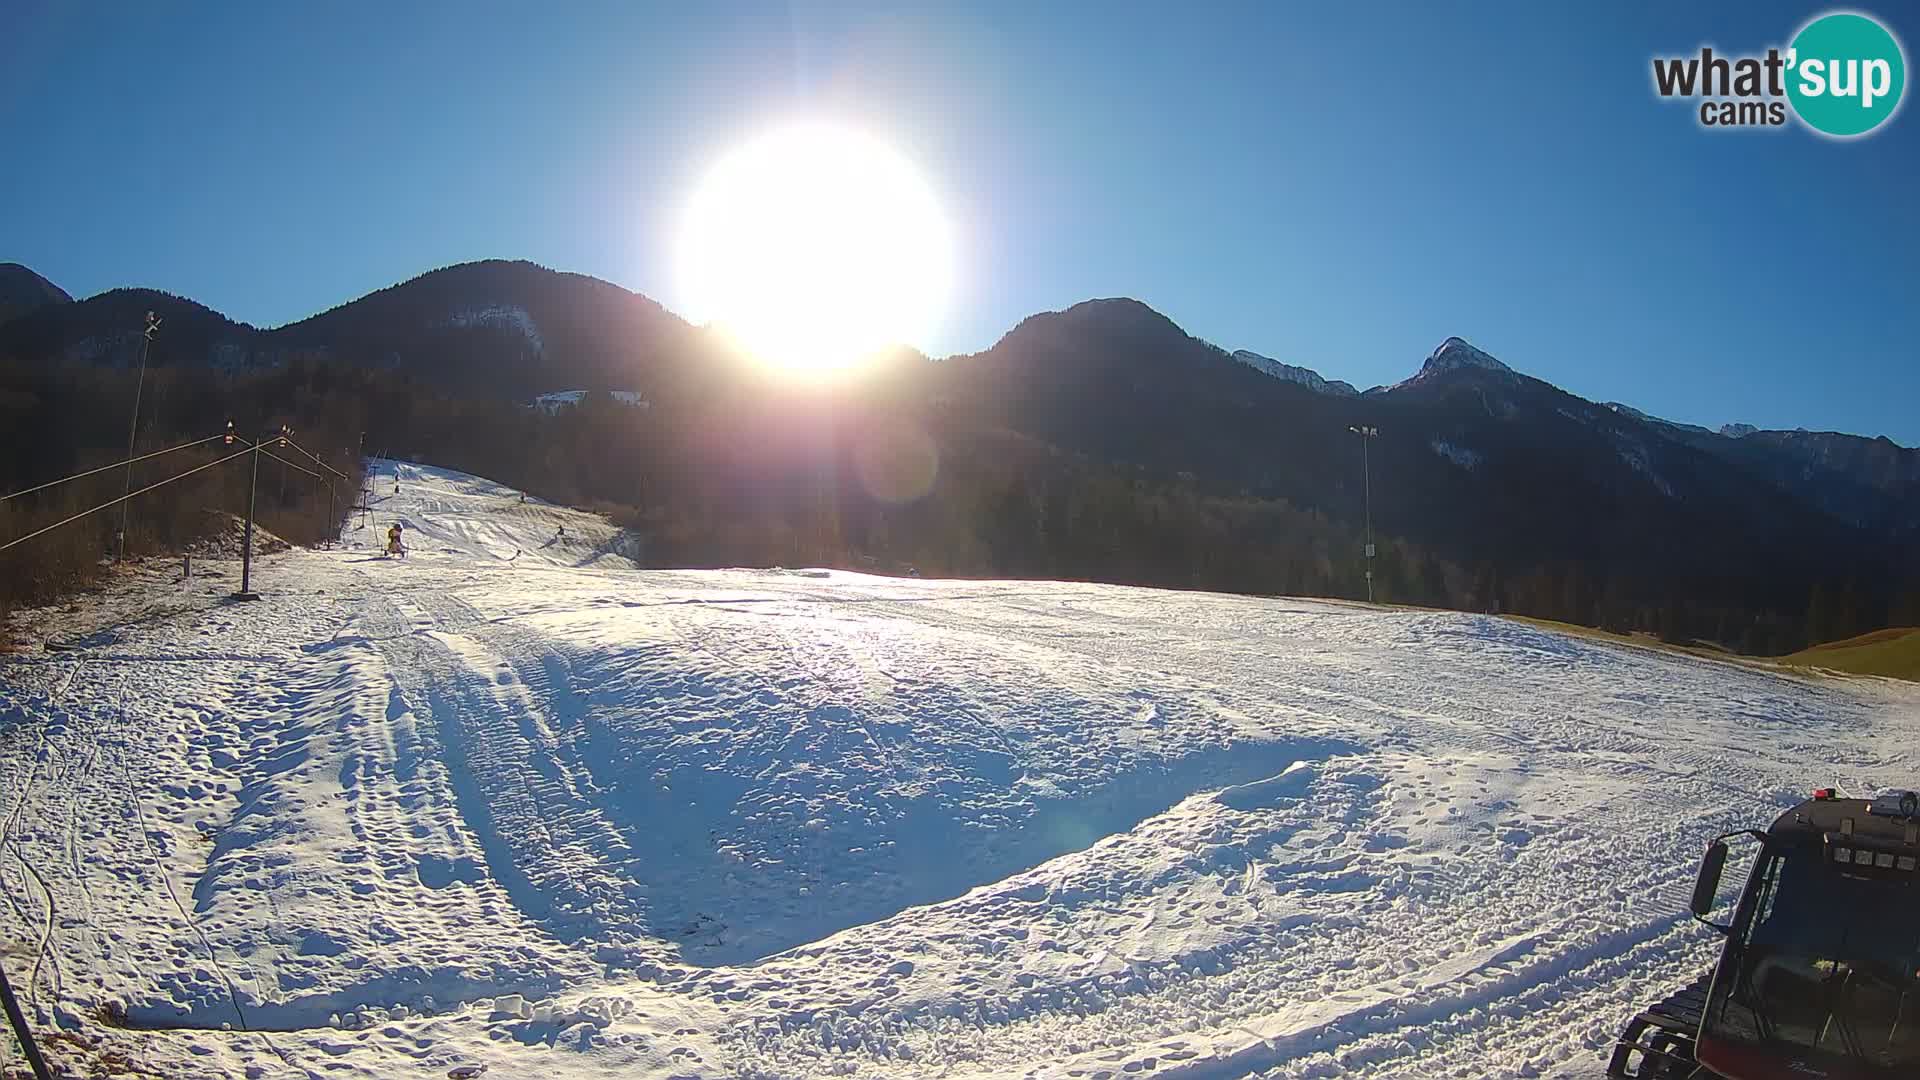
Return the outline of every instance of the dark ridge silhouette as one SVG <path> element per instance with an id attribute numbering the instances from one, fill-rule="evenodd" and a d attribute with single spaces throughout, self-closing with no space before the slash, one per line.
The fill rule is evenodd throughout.
<path id="1" fill-rule="evenodd" d="M 72 298 L 63 290 L 27 267 L 17 263 L 0 263 L 0 324 L 46 306 L 70 303 Z"/>
<path id="2" fill-rule="evenodd" d="M 1361 454 L 1350 426 L 1377 426 L 1371 461 L 1378 595 L 1390 600 L 1529 614 L 1772 653 L 1920 617 L 1920 451 L 1849 434 L 1693 428 L 1570 395 L 1453 336 L 1410 364 L 1406 381 L 1354 395 L 1311 385 L 1294 369 L 1259 365 L 1196 337 L 1134 298 L 1099 299 L 1028 317 L 983 352 L 933 361 L 909 349 L 889 350 L 840 380 L 812 387 L 771 376 L 651 300 L 600 280 L 516 261 L 447 266 L 280 328 L 260 331 L 169 293 L 129 289 L 42 307 L 0 327 L 0 372 L 76 379 L 136 360 L 142 312 L 153 308 L 168 321 L 152 352 L 156 367 L 244 380 L 278 378 L 335 402 L 359 401 L 355 418 L 375 444 L 576 503 L 602 503 L 648 538 L 651 557 L 681 564 L 833 562 L 857 567 L 909 563 L 929 572 L 1052 576 L 1245 591 L 1364 596 Z M 932 489 L 904 501 L 879 498 L 862 480 L 930 447 L 936 464 Z M 554 415 L 525 407 L 534 394 L 575 388 L 597 392 Z M 650 408 L 620 407 L 606 390 L 638 390 Z M 22 484 L 42 474 L 32 453 L 16 471 Z"/>

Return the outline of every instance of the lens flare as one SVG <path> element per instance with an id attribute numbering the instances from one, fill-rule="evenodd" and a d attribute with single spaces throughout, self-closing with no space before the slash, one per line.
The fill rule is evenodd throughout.
<path id="1" fill-rule="evenodd" d="M 892 503 L 905 503 L 921 498 L 931 491 L 938 474 L 939 452 L 932 438 L 916 424 L 903 420 L 887 420 L 862 433 L 854 447 L 855 470 L 865 491 L 875 499 Z"/>

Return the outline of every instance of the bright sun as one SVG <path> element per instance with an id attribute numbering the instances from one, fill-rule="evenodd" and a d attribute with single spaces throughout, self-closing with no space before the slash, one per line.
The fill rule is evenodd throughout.
<path id="1" fill-rule="evenodd" d="M 682 224 L 678 255 L 684 297 L 694 321 L 718 324 L 766 363 L 797 371 L 827 371 L 851 364 L 890 344 L 914 342 L 933 329 L 950 291 L 952 249 L 948 226 L 928 186 L 905 158 L 866 134 L 822 123 L 805 123 L 767 133 L 723 157 L 701 181 Z"/>

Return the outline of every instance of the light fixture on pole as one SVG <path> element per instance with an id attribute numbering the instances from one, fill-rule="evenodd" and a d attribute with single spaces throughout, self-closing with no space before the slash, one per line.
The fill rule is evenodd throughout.
<path id="1" fill-rule="evenodd" d="M 140 405 L 144 386 L 144 372 L 151 344 L 162 321 L 152 310 L 145 313 L 146 325 L 144 330 L 138 379 L 130 424 L 126 477 L 121 505 L 122 519 L 116 535 L 116 559 L 124 560 L 126 552 L 126 535 L 130 502 L 132 470 Z"/>
<path id="2" fill-rule="evenodd" d="M 247 510 L 242 539 L 242 581 L 239 591 L 232 595 L 235 600 L 251 601 L 260 599 L 259 594 L 251 589 L 251 568 L 253 552 L 253 539 L 257 498 L 258 462 L 262 447 L 268 440 L 258 439 L 251 443 L 250 477 Z M 279 443 L 284 445 L 287 428 L 283 425 Z"/>
<path id="3" fill-rule="evenodd" d="M 1371 526 L 1370 497 L 1370 442 L 1380 434 L 1378 428 L 1373 426 L 1350 426 L 1349 431 L 1361 437 L 1363 449 L 1363 482 L 1365 525 L 1365 545 L 1367 596 L 1370 603 L 1374 601 L 1373 578 L 1373 562 L 1376 552 Z"/>

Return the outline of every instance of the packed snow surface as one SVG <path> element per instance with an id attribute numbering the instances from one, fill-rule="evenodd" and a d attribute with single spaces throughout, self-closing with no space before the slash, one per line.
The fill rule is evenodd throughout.
<path id="1" fill-rule="evenodd" d="M 70 614 L 69 649 L 0 660 L 0 762 L 9 973 L 60 1061 L 119 1053 L 161 1077 L 440 1077 L 484 1065 L 493 1076 L 1595 1077 L 1617 1028 L 1640 1003 L 1697 975 L 1716 943 L 1683 914 L 1697 854 L 1710 834 L 1765 821 L 1817 784 L 1859 790 L 1914 782 L 1920 695 L 1905 683 L 1816 680 L 1560 635 L 1495 617 L 1050 582 L 897 580 L 828 571 L 635 569 L 636 542 L 604 522 L 459 473 L 383 464 L 374 507 L 338 551 L 288 551 L 255 564 L 259 603 L 231 603 L 232 563 L 125 587 Z M 393 520 L 407 525 L 404 560 L 376 553 Z"/>

